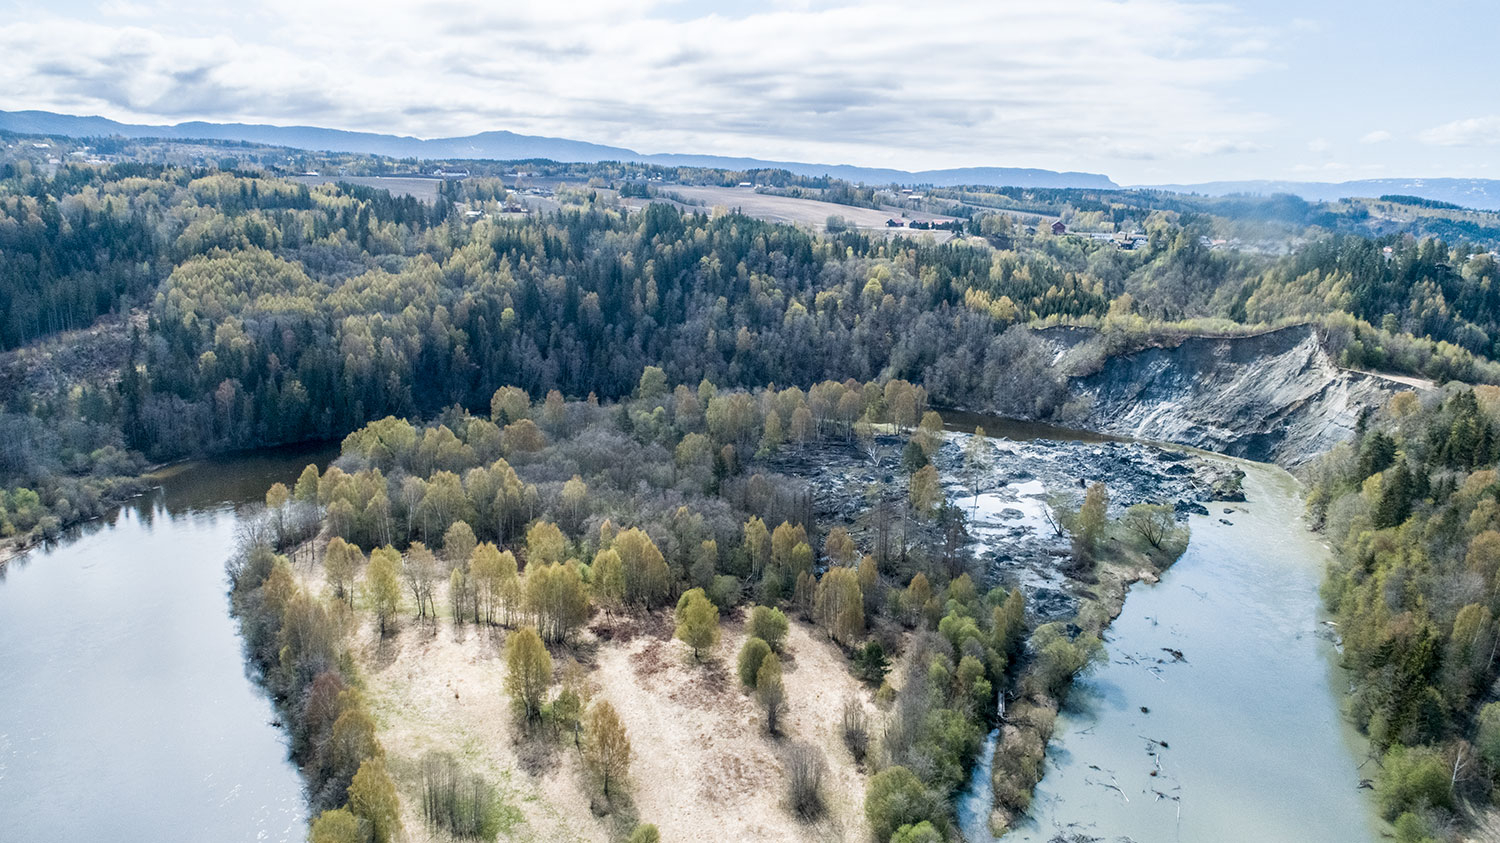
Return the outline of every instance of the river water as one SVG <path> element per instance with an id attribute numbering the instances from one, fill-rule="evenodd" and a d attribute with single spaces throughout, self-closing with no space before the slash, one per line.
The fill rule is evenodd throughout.
<path id="1" fill-rule="evenodd" d="M 1317 590 L 1329 552 L 1303 525 L 1296 481 L 1278 468 L 1241 462 L 1249 504 L 1212 504 L 1211 515 L 1191 517 L 1192 539 L 1184 556 L 1154 585 L 1136 584 L 1106 637 L 1109 661 L 1077 683 L 1058 722 L 1030 815 L 1005 836 L 1005 841 L 1085 840 L 1366 843 L 1382 836 L 1368 791 L 1359 789 L 1364 745 L 1339 711 L 1343 680 L 1322 618 Z M 990 742 L 958 807 L 961 827 L 969 841 L 987 841 Z"/>
<path id="2" fill-rule="evenodd" d="M 0 840 L 301 841 L 305 836 L 305 803 L 300 776 L 287 758 L 286 740 L 267 697 L 248 676 L 236 625 L 229 614 L 225 564 L 244 503 L 261 499 L 271 482 L 291 482 L 308 462 L 324 463 L 331 455 L 327 449 L 282 451 L 183 465 L 162 473 L 162 487 L 0 569 Z"/>
<path id="3" fill-rule="evenodd" d="M 246 673 L 240 640 L 228 610 L 224 565 L 244 503 L 259 500 L 272 481 L 292 481 L 307 462 L 326 463 L 330 450 L 262 454 L 188 465 L 164 473 L 162 488 L 0 571 L 0 838 L 9 840 L 298 841 L 305 835 L 305 800 L 270 703 Z M 1112 841 L 1372 841 L 1381 832 L 1366 791 L 1357 790 L 1363 746 L 1339 713 L 1340 672 L 1320 621 L 1317 588 L 1328 553 L 1302 525 L 1296 483 L 1276 468 L 1244 464 L 1249 504 L 1214 505 L 1211 515 L 1192 517 L 1193 539 L 1184 557 L 1154 586 L 1136 584 L 1107 636 L 1109 662 L 1078 683 L 1060 720 L 1031 815 L 1004 839 L 1039 842 L 1074 833 Z M 970 841 L 987 840 L 988 763 L 982 763 L 958 806 L 961 825 Z M 981 418 L 993 435 L 1072 438 L 1051 429 L 1025 430 Z"/>

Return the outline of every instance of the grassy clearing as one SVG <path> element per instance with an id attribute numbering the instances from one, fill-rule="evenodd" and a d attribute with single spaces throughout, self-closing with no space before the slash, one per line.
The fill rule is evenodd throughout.
<path id="1" fill-rule="evenodd" d="M 788 705 L 777 736 L 767 734 L 762 710 L 734 674 L 734 658 L 746 637 L 743 617 L 726 617 L 719 644 L 698 663 L 685 644 L 674 639 L 669 612 L 637 617 L 600 616 L 570 647 L 554 649 L 554 680 L 581 668 L 593 700 L 607 699 L 623 717 L 633 748 L 629 795 L 607 806 L 567 735 L 557 739 L 531 734 L 517 721 L 504 688 L 504 629 L 451 625 L 442 592 L 435 601 L 442 616 L 432 623 L 417 623 L 405 606 L 399 630 L 381 639 L 367 609 L 361 608 L 351 644 L 399 793 L 408 840 L 418 843 L 451 839 L 426 825 L 422 812 L 421 759 L 430 752 L 447 752 L 495 786 L 500 802 L 500 840 L 531 841 L 606 841 L 622 839 L 638 820 L 657 824 L 664 840 L 856 841 L 868 838 L 862 807 L 867 775 L 844 746 L 840 727 L 844 700 L 853 695 L 875 716 L 872 693 L 850 674 L 845 656 L 819 629 L 793 620 L 784 650 Z M 799 821 L 789 800 L 784 769 L 793 745 L 810 744 L 828 760 L 824 781 L 826 812 L 815 824 Z M 322 590 L 322 570 L 304 553 L 296 569 L 307 587 Z"/>

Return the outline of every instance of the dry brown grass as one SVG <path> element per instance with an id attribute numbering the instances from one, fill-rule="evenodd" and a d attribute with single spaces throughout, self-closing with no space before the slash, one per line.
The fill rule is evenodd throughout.
<path id="1" fill-rule="evenodd" d="M 901 214 L 899 210 L 862 208 L 810 199 L 758 193 L 746 188 L 690 185 L 671 185 L 663 188 L 663 192 L 669 195 L 675 194 L 690 201 L 701 202 L 710 207 L 719 206 L 738 210 L 746 215 L 771 222 L 806 225 L 822 231 L 828 216 L 841 216 L 854 227 L 867 232 L 894 234 L 917 237 L 930 236 L 937 242 L 943 242 L 952 237 L 952 232 L 899 228 L 889 229 L 886 225 L 887 220 Z M 929 221 L 948 221 L 953 217 L 914 211 L 906 211 L 911 219 Z"/>
<path id="2" fill-rule="evenodd" d="M 351 642 L 402 799 L 408 839 L 414 843 L 443 839 L 428 830 L 421 817 L 419 759 L 430 750 L 446 751 L 494 784 L 512 813 L 502 841 L 607 841 L 621 838 L 637 819 L 657 824 L 664 840 L 863 841 L 867 836 L 862 807 L 866 777 L 842 743 L 842 701 L 853 694 L 874 713 L 871 692 L 851 676 L 845 656 L 819 630 L 794 621 L 788 634 L 784 664 L 789 703 L 778 736 L 767 735 L 762 711 L 738 682 L 731 665 L 746 636 L 741 619 L 726 620 L 719 645 L 698 664 L 684 644 L 673 639 L 669 614 L 625 618 L 600 616 L 572 647 L 553 650 L 557 679 L 575 662 L 583 668 L 595 699 L 609 699 L 624 720 L 634 749 L 628 796 L 607 807 L 570 741 L 538 740 L 517 723 L 504 690 L 503 630 L 453 625 L 446 618 L 420 625 L 405 613 L 398 632 L 381 640 L 363 608 Z M 794 743 L 812 744 L 827 757 L 826 814 L 817 823 L 804 823 L 793 814 L 784 774 L 784 757 Z M 306 586 L 322 591 L 321 573 L 304 562 L 296 566 Z"/>
<path id="3" fill-rule="evenodd" d="M 730 666 L 745 638 L 742 621 L 726 622 L 720 645 L 698 665 L 682 643 L 656 636 L 640 636 L 623 645 L 602 645 L 595 677 L 601 692 L 623 715 L 637 754 L 632 771 L 635 804 L 642 819 L 658 824 L 664 840 L 862 840 L 867 836 L 862 811 L 865 778 L 842 743 L 840 721 L 844 696 L 856 694 L 869 705 L 870 694 L 850 675 L 844 655 L 818 631 L 795 621 L 788 634 L 784 664 L 789 704 L 778 737 L 766 734 L 764 715 L 751 696 L 740 687 Z M 792 814 L 783 773 L 784 756 L 796 741 L 815 745 L 829 761 L 829 774 L 825 780 L 828 815 L 816 824 L 803 824 Z"/>

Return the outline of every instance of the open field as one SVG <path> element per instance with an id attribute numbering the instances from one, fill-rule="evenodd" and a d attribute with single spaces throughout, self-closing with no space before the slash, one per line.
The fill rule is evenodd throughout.
<path id="1" fill-rule="evenodd" d="M 411 177 L 343 176 L 335 174 L 321 174 L 316 176 L 300 175 L 290 177 L 295 181 L 308 185 L 327 184 L 342 182 L 388 191 L 394 196 L 411 196 L 423 201 L 431 202 L 436 200 L 441 179 L 435 178 Z"/>
<path id="2" fill-rule="evenodd" d="M 553 649 L 554 681 L 581 667 L 593 700 L 607 699 L 623 717 L 633 748 L 628 796 L 602 816 L 603 800 L 570 739 L 531 734 L 518 722 L 504 689 L 504 629 L 470 625 L 454 627 L 448 618 L 421 624 L 404 611 L 399 631 L 382 639 L 362 606 L 351 647 L 366 681 L 366 693 L 401 796 L 407 839 L 413 843 L 450 839 L 426 826 L 420 809 L 420 758 L 429 751 L 447 751 L 495 785 L 505 806 L 502 841 L 606 841 L 624 838 L 636 821 L 656 823 L 665 841 L 862 841 L 868 837 L 862 806 L 867 776 L 843 745 L 839 722 L 844 699 L 855 695 L 875 717 L 872 692 L 851 675 L 845 658 L 820 630 L 798 621 L 791 623 L 783 661 L 789 701 L 777 736 L 767 734 L 763 712 L 735 676 L 736 655 L 746 636 L 739 614 L 724 619 L 720 644 L 696 664 L 687 646 L 674 639 L 670 611 L 610 619 L 600 613 L 571 647 Z M 813 744 L 829 762 L 824 793 L 828 813 L 816 823 L 802 823 L 789 809 L 781 759 L 796 742 Z M 322 571 L 303 557 L 296 567 L 305 587 L 322 591 Z"/>
<path id="3" fill-rule="evenodd" d="M 699 202 L 708 207 L 721 205 L 759 219 L 775 222 L 806 225 L 821 230 L 830 214 L 842 217 L 861 230 L 919 236 L 929 235 L 939 242 L 950 239 L 953 233 L 945 231 L 915 231 L 902 228 L 887 228 L 886 220 L 902 215 L 899 209 L 868 209 L 814 200 L 757 193 L 753 189 L 708 186 L 664 185 L 660 190 L 667 195 L 676 195 L 690 202 Z M 927 221 L 949 221 L 951 217 L 907 210 L 909 219 Z"/>

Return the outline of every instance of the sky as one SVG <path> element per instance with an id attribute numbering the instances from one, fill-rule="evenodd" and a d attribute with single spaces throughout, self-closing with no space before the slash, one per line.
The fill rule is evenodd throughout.
<path id="1" fill-rule="evenodd" d="M 645 153 L 678 152 L 919 169 L 967 166 L 1016 166 L 1106 173 L 1122 185 L 1259 178 L 1328 181 L 1386 177 L 1500 177 L 1500 64 L 1494 47 L 1500 4 L 1481 0 L 1425 3 L 1339 0 L 910 0 L 906 2 L 635 0 L 464 3 L 438 0 L 386 4 L 369 0 L 272 0 L 223 4 L 169 0 L 0 0 L 0 110 L 38 109 L 153 124 L 200 120 L 301 125 L 435 137 L 504 130 L 623 146 Z"/>

